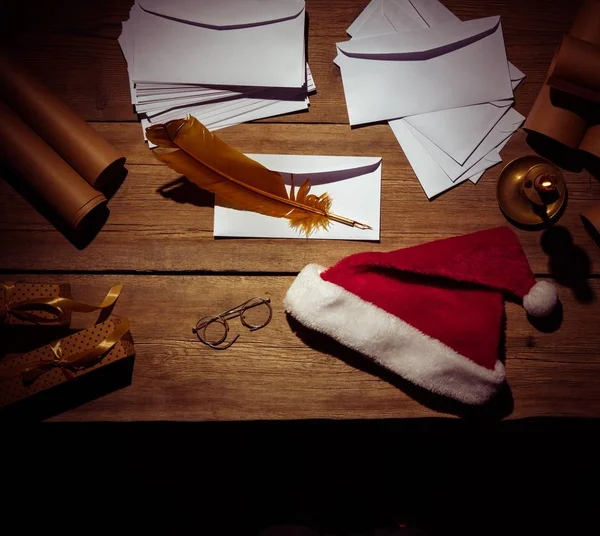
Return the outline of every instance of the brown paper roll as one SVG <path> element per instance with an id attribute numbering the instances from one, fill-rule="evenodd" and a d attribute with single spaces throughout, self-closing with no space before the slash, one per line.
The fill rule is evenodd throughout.
<path id="1" fill-rule="evenodd" d="M 524 125 L 524 130 L 528 132 L 536 132 L 542 134 L 574 149 L 578 147 L 586 132 L 587 128 L 587 123 L 583 116 L 569 109 L 555 105 L 552 101 L 551 94 L 552 90 L 548 85 L 544 84 Z"/>
<path id="2" fill-rule="evenodd" d="M 569 35 L 578 39 L 600 46 L 600 0 L 586 0 L 577 14 L 571 29 Z"/>
<path id="3" fill-rule="evenodd" d="M 73 112 L 59 99 L 20 66 L 0 51 L 0 99 L 6 103 L 49 145 L 83 177 L 93 186 L 101 187 L 121 177 L 125 157 Z"/>
<path id="4" fill-rule="evenodd" d="M 584 99 L 600 102 L 600 47 L 588 42 L 566 35 L 562 41 L 554 62 L 554 68 L 550 73 L 548 80 L 548 85 Z"/>
<path id="5" fill-rule="evenodd" d="M 589 127 L 579 147 L 583 151 L 587 152 L 600 159 L 600 125 L 594 125 Z"/>
<path id="6" fill-rule="evenodd" d="M 600 203 L 599 203 L 590 207 L 580 215 L 585 227 L 588 231 L 600 247 Z"/>
<path id="7" fill-rule="evenodd" d="M 86 217 L 96 208 L 108 202 L 106 197 L 91 186 L 43 140 L 20 119 L 7 105 L 0 101 L 0 158 L 10 164 L 20 175 L 23 181 L 57 213 L 74 228 L 79 228 Z"/>

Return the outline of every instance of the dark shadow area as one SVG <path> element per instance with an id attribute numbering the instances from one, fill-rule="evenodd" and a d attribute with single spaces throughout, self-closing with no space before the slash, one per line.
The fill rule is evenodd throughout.
<path id="1" fill-rule="evenodd" d="M 591 272 L 591 261 L 584 249 L 576 245 L 569 230 L 562 226 L 554 226 L 543 233 L 541 237 L 541 248 L 548 256 L 548 268 L 551 275 L 557 282 L 570 288 L 578 301 L 585 303 L 593 302 L 595 298 L 593 290 L 589 284 L 588 278 Z"/>
<path id="2" fill-rule="evenodd" d="M 306 345 L 318 351 L 339 359 L 350 366 L 379 378 L 399 389 L 418 402 L 433 410 L 470 419 L 498 420 L 510 415 L 514 406 L 513 398 L 508 384 L 504 384 L 495 397 L 488 403 L 482 406 L 471 406 L 431 392 L 408 381 L 379 365 L 367 357 L 356 351 L 350 349 L 328 336 L 305 327 L 288 314 L 286 319 L 292 330 L 301 340 Z M 505 347 L 505 342 L 503 337 L 499 351 L 500 356 L 504 361 Z"/>
<path id="3" fill-rule="evenodd" d="M 575 150 L 544 135 L 534 132 L 528 132 L 526 140 L 530 147 L 541 156 L 561 168 L 574 172 L 579 172 L 583 170 L 584 166 L 584 160 L 580 151 Z"/>
<path id="4" fill-rule="evenodd" d="M 169 182 L 157 189 L 157 192 L 166 199 L 169 199 L 181 204 L 188 203 L 200 207 L 214 207 L 214 194 L 198 187 L 186 178 L 182 176 Z"/>
<path id="5" fill-rule="evenodd" d="M 81 224 L 81 228 L 76 230 L 61 219 L 35 192 L 28 188 L 16 173 L 4 166 L 0 167 L 0 174 L 13 189 L 27 200 L 32 206 L 36 210 L 43 216 L 75 247 L 79 250 L 83 250 L 92 242 L 103 227 L 109 217 L 110 211 L 106 205 L 100 205 L 89 213 Z"/>
<path id="6" fill-rule="evenodd" d="M 552 333 L 558 330 L 562 324 L 563 318 L 563 305 L 559 302 L 555 308 L 549 316 L 540 318 L 527 314 L 528 321 L 539 331 L 545 333 Z"/>
<path id="7" fill-rule="evenodd" d="M 111 306 L 106 308 L 106 309 L 99 310 L 97 319 L 93 322 L 93 325 L 98 325 L 96 324 L 102 323 L 109 319 L 109 318 L 112 314 L 113 311 L 116 306 L 117 302 L 116 302 L 111 305 Z"/>
<path id="8" fill-rule="evenodd" d="M 284 536 L 307 536 L 310 530 L 320 536 L 380 536 L 425 534 L 429 536 L 546 536 L 595 534 L 597 525 L 600 431 L 598 420 L 547 419 L 482 423 L 452 419 L 326 421 L 199 423 L 46 424 L 3 437 L 3 486 L 9 491 L 3 503 L 4 511 L 33 528 L 66 530 L 92 523 L 95 529 L 175 534 L 256 536 L 277 525 L 297 525 Z M 65 520 L 66 503 L 69 511 L 68 527 Z"/>
<path id="9" fill-rule="evenodd" d="M 583 151 L 582 156 L 583 166 L 590 174 L 593 178 L 600 179 L 600 159 L 588 153 L 584 152 Z"/>
<path id="10" fill-rule="evenodd" d="M 112 363 L 79 377 L 36 394 L 0 410 L 0 425 L 12 422 L 21 424 L 41 421 L 59 414 L 101 397 L 116 390 L 123 388 L 131 384 L 132 379 L 135 355 Z"/>
<path id="11" fill-rule="evenodd" d="M 255 240 L 290 240 L 287 238 L 277 238 L 255 237 L 222 236 L 213 236 L 213 240 L 244 240 L 248 241 Z M 300 240 L 308 241 L 309 240 L 314 241 L 331 240 L 328 238 L 317 238 L 311 237 L 307 238 L 305 235 L 300 232 L 299 231 L 295 239 Z M 367 244 L 380 244 L 382 240 L 367 240 L 363 239 L 359 242 Z M 357 240 L 344 240 L 344 242 L 357 243 Z M 342 240 L 338 240 L 338 242 L 342 242 Z"/>
<path id="12" fill-rule="evenodd" d="M 106 180 L 106 184 L 96 188 L 104 194 L 109 201 L 116 193 L 120 189 L 128 174 L 128 170 L 124 167 L 122 162 L 119 160 L 114 163 L 105 170 L 106 176 L 110 178 Z"/>
<path id="13" fill-rule="evenodd" d="M 589 234 L 597 246 L 600 247 L 600 232 L 594 226 L 585 216 L 581 215 L 581 220 L 586 230 Z"/>
<path id="14" fill-rule="evenodd" d="M 75 333 L 78 330 L 73 330 L 66 326 L 40 326 L 40 327 L 29 325 L 0 325 L 0 359 L 9 354 L 22 354 L 39 348 L 47 344 Z"/>

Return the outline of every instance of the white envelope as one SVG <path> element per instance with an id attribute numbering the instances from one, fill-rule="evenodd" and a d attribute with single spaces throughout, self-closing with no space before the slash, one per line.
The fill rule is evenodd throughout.
<path id="1" fill-rule="evenodd" d="M 308 101 L 306 97 L 299 96 L 296 100 L 280 101 L 265 99 L 242 98 L 232 101 L 212 103 L 169 110 L 159 114 L 147 115 L 153 123 L 159 123 L 183 117 L 187 115 L 193 115 L 208 128 L 213 122 L 237 116 L 252 111 L 264 108 L 272 104 L 279 103 L 294 110 L 306 109 L 308 106 Z M 260 117 L 265 117 L 268 115 L 263 115 Z"/>
<path id="2" fill-rule="evenodd" d="M 383 0 L 371 0 L 371 1 L 351 24 L 345 32 L 353 38 L 355 34 L 372 15 L 376 11 L 380 9 L 380 5 Z"/>
<path id="3" fill-rule="evenodd" d="M 248 156 L 273 170 L 280 172 L 289 186 L 290 174 L 294 173 L 294 183 L 297 188 L 309 177 L 311 181 L 311 193 L 317 195 L 328 192 L 333 200 L 331 212 L 371 226 L 373 230 L 362 230 L 333 222 L 327 231 L 318 231 L 311 235 L 310 239 L 329 239 L 379 241 L 380 226 L 381 157 L 318 156 L 300 155 L 265 155 L 249 154 Z M 216 205 L 214 213 L 214 236 L 269 238 L 305 238 L 301 234 L 289 227 L 288 220 L 281 218 L 275 218 L 246 211 L 240 211 Z"/>
<path id="4" fill-rule="evenodd" d="M 424 137 L 421 133 L 409 124 L 408 126 L 412 133 L 433 159 L 442 169 L 453 183 L 460 178 L 492 150 L 509 137 L 521 126 L 525 119 L 520 113 L 511 108 L 500 120 L 463 165 L 459 164 L 428 139 Z"/>
<path id="5" fill-rule="evenodd" d="M 138 97 L 135 107 L 137 113 L 144 113 L 151 115 L 164 112 L 171 109 L 179 107 L 198 105 L 203 103 L 216 102 L 231 102 L 240 98 L 252 98 L 254 94 L 258 93 L 262 90 L 256 90 L 242 93 L 236 92 L 231 95 L 223 96 L 220 94 L 196 94 L 192 93 L 185 96 L 179 96 L 175 98 L 167 98 L 163 95 L 160 99 L 151 99 Z"/>
<path id="6" fill-rule="evenodd" d="M 513 87 L 513 91 L 522 82 L 526 75 L 511 63 L 509 61 L 509 68 L 511 80 Z"/>
<path id="7" fill-rule="evenodd" d="M 512 135 L 507 138 L 497 147 L 484 157 L 486 160 L 493 159 L 497 160 L 499 164 L 502 160 L 500 153 L 511 139 Z M 468 180 L 475 184 L 477 183 L 484 173 L 484 172 L 468 177 Z M 471 171 L 466 174 L 470 175 Z"/>
<path id="8" fill-rule="evenodd" d="M 338 44 L 339 52 L 338 63 L 341 67 L 344 90 L 351 124 L 355 125 L 481 103 L 512 98 L 512 88 L 499 16 L 457 23 L 364 39 L 356 39 Z"/>
<path id="9" fill-rule="evenodd" d="M 291 101 L 275 101 L 259 109 L 245 111 L 243 114 L 228 118 L 222 118 L 217 121 L 212 123 L 208 128 L 212 131 L 217 130 L 231 126 L 268 117 L 272 117 L 280 115 L 303 111 L 308 109 L 309 100 L 307 97 L 303 102 Z"/>
<path id="10" fill-rule="evenodd" d="M 162 123 L 170 120 L 192 115 L 202 122 L 206 128 L 212 131 L 263 118 L 302 111 L 308 109 L 308 97 L 295 101 L 273 101 L 261 99 L 238 99 L 231 105 L 224 107 L 218 107 L 219 105 L 210 104 L 202 106 L 170 110 L 152 117 L 142 117 L 141 124 L 145 140 L 148 141 L 145 132 L 146 128 L 153 124 Z M 157 146 L 148 142 L 150 149 Z"/>
<path id="11" fill-rule="evenodd" d="M 224 89 L 218 89 L 211 87 L 205 87 L 197 85 L 179 85 L 171 87 L 151 87 L 141 88 L 142 84 L 136 84 L 135 91 L 138 104 L 155 104 L 167 101 L 180 99 L 187 100 L 197 98 L 199 102 L 209 102 L 213 100 L 241 97 L 246 97 L 251 92 L 261 91 L 264 92 L 266 88 L 258 88 L 254 87 L 248 88 L 238 91 L 232 91 Z M 306 64 L 307 73 L 306 88 L 306 92 L 310 93 L 316 91 L 316 86 L 308 64 Z M 137 106 L 136 108 L 139 113 L 145 111 Z M 298 92 L 297 88 L 289 91 Z"/>
<path id="12" fill-rule="evenodd" d="M 483 171 L 501 161 L 499 153 L 512 134 L 518 129 L 524 120 L 523 116 L 511 108 L 489 134 L 478 149 L 479 154 L 472 156 L 461 170 L 460 176 L 453 181 L 448 174 L 434 159 L 421 142 L 427 140 L 410 126 L 405 120 L 390 122 L 391 127 L 395 135 L 429 199 L 438 195 L 469 179 L 475 183 L 479 180 Z"/>
<path id="13" fill-rule="evenodd" d="M 430 26 L 436 26 L 453 22 L 458 22 L 461 20 L 440 2 L 437 0 L 409 0 L 411 4 L 414 8 L 427 23 Z M 399 2 L 401 0 L 392 0 L 395 2 Z"/>
<path id="14" fill-rule="evenodd" d="M 464 177 L 459 180 L 452 182 L 411 132 L 407 122 L 396 122 L 392 127 L 393 132 L 401 146 L 427 197 L 431 199 L 467 180 L 470 177 Z M 482 160 L 477 167 L 473 169 L 474 174 L 473 178 L 475 183 L 479 179 L 485 170 L 499 162 L 501 160 L 492 153 L 489 160 Z"/>
<path id="15" fill-rule="evenodd" d="M 454 22 L 460 22 L 459 18 L 437 0 L 373 0 L 372 4 L 380 3 L 380 17 L 375 15 L 374 9 L 370 9 L 369 19 L 383 18 L 398 32 L 404 30 L 414 29 L 423 25 L 431 27 Z M 526 75 L 509 62 L 509 69 L 514 90 Z M 370 26 L 374 29 L 378 23 L 383 26 L 381 20 L 379 23 L 373 22 Z M 368 37 L 359 32 L 360 35 L 349 34 L 357 37 Z M 388 32 L 381 31 L 378 36 Z"/>
<path id="16" fill-rule="evenodd" d="M 217 2 L 202 2 L 187 0 L 138 0 L 140 11 L 131 11 L 135 30 L 133 77 L 134 82 L 156 82 L 210 84 L 228 86 L 288 87 L 299 88 L 305 84 L 305 12 L 303 0 L 221 0 Z"/>
<path id="17" fill-rule="evenodd" d="M 417 131 L 448 158 L 452 160 L 458 166 L 464 165 L 477 148 L 494 127 L 505 115 L 513 105 L 513 101 L 509 100 L 496 103 L 487 103 L 417 115 L 405 118 L 406 122 Z M 431 128 L 435 121 L 437 128 Z"/>
<path id="18" fill-rule="evenodd" d="M 236 98 L 218 99 L 207 102 L 196 102 L 193 100 L 184 105 L 179 106 L 161 105 L 157 107 L 143 110 L 138 104 L 135 109 L 139 112 L 143 112 L 150 117 L 156 117 L 160 115 L 164 115 L 182 117 L 191 110 L 200 110 L 200 113 L 207 114 L 211 111 L 218 110 L 224 112 L 228 110 L 238 109 L 242 106 L 251 106 L 255 108 L 263 107 L 275 102 L 287 102 L 294 103 L 305 102 L 307 99 L 305 91 L 300 90 L 296 90 L 295 94 L 286 95 L 286 99 L 282 100 L 269 96 L 269 92 L 260 91 L 243 94 Z"/>
<path id="19" fill-rule="evenodd" d="M 364 38 L 400 32 L 428 26 L 421 16 L 420 16 L 408 0 L 373 0 L 363 11 L 346 31 L 352 38 Z"/>
<path id="20" fill-rule="evenodd" d="M 463 164 L 512 104 L 512 99 L 493 103 L 481 104 L 411 116 L 406 118 L 408 122 L 459 163 Z M 346 31 L 355 38 L 362 38 L 389 33 L 393 33 L 460 21 L 456 16 L 436 0 L 424 2 L 405 0 L 373 0 Z M 514 90 L 526 75 L 509 62 L 509 71 Z"/>

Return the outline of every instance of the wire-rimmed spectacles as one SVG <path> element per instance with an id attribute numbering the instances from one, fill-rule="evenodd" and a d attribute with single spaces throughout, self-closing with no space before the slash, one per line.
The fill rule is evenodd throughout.
<path id="1" fill-rule="evenodd" d="M 229 335 L 229 325 L 228 320 L 239 317 L 242 324 L 251 331 L 256 331 L 266 326 L 272 320 L 272 310 L 269 298 L 255 297 L 247 301 L 216 316 L 207 316 L 199 319 L 193 331 L 202 343 L 214 349 L 223 350 L 232 346 L 240 336 L 236 335 L 231 341 L 225 342 Z"/>

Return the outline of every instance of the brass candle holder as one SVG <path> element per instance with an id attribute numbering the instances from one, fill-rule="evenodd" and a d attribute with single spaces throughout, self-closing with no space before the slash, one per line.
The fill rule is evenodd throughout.
<path id="1" fill-rule="evenodd" d="M 540 157 L 531 155 L 519 158 L 507 164 L 502 171 L 497 184 L 497 197 L 500 208 L 507 218 L 517 224 L 526 227 L 539 227 L 550 223 L 558 219 L 565 204 L 567 196 L 567 190 L 563 175 L 557 167 Z"/>

